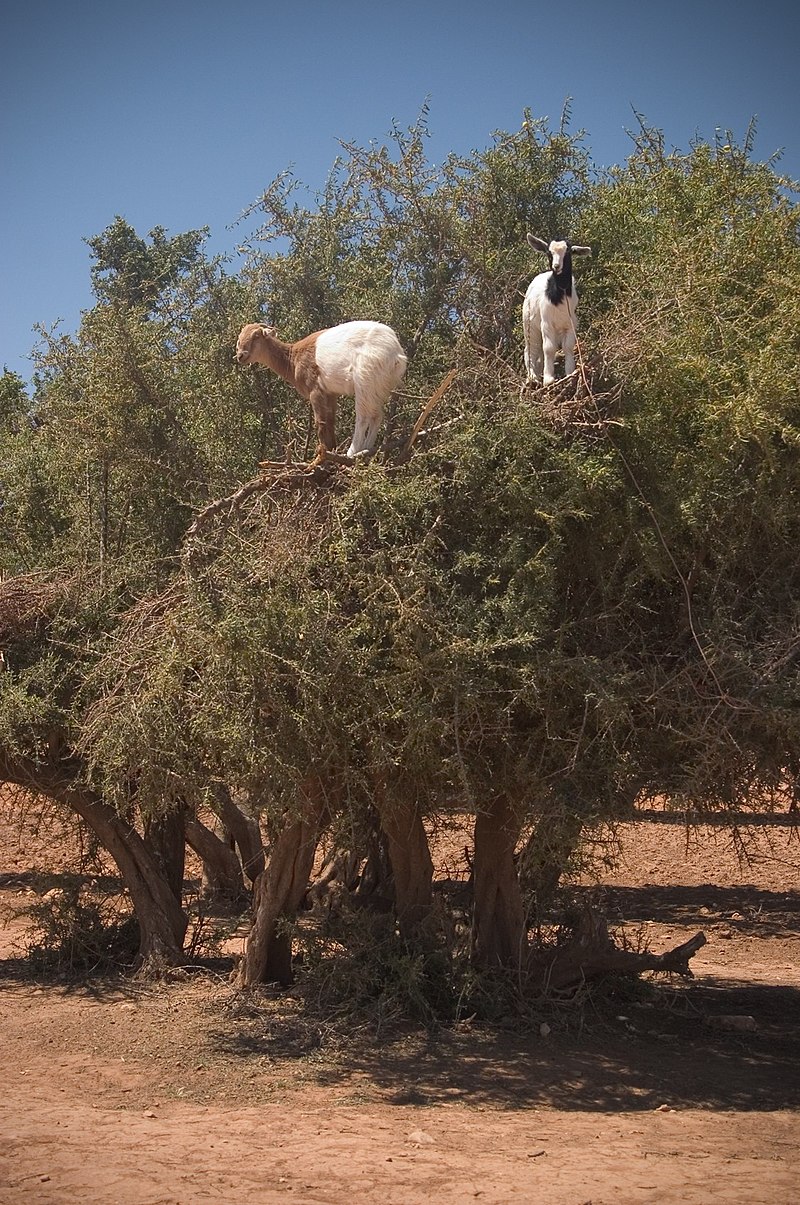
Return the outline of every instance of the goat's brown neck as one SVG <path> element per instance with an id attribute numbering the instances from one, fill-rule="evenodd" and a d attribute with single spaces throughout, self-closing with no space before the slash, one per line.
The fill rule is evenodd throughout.
<path id="1" fill-rule="evenodd" d="M 262 333 L 258 341 L 258 360 L 280 376 L 290 384 L 297 387 L 296 373 L 293 358 L 293 345 L 282 342 L 275 336 Z"/>

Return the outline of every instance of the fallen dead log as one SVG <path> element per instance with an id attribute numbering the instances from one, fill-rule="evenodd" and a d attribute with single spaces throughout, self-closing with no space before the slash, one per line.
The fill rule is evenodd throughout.
<path id="1" fill-rule="evenodd" d="M 571 937 L 563 944 L 544 954 L 535 954 L 530 969 L 533 979 L 539 978 L 544 992 L 571 990 L 588 980 L 611 974 L 636 976 L 646 971 L 669 972 L 688 978 L 694 977 L 688 962 L 706 942 L 706 936 L 700 931 L 687 941 L 660 954 L 624 948 L 616 944 L 609 934 L 605 919 L 591 908 L 583 908 L 573 925 Z"/>

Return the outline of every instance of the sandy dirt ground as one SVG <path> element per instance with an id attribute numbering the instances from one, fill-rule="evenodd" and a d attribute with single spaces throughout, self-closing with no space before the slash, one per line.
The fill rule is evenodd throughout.
<path id="1" fill-rule="evenodd" d="M 714 828 L 688 833 L 680 825 L 644 822 L 623 830 L 623 859 L 604 875 L 605 904 L 612 921 L 660 951 L 703 929 L 709 941 L 694 958 L 695 981 L 619 998 L 613 1007 L 549 1017 L 549 1033 L 534 1025 L 525 1033 L 467 1022 L 437 1034 L 348 1032 L 327 1023 L 312 1024 L 290 993 L 251 1001 L 235 993 L 224 974 L 198 968 L 159 986 L 127 980 L 37 978 L 20 956 L 28 922 L 18 912 L 57 885 L 62 832 L 9 823 L 0 827 L 0 1197 L 1 1205 L 219 1205 L 232 1202 L 389 1205 L 411 1202 L 540 1202 L 550 1205 L 622 1205 L 720 1202 L 725 1205 L 792 1205 L 800 1199 L 800 843 L 796 829 L 757 826 L 741 828 L 748 860 L 740 861 L 728 837 Z"/>

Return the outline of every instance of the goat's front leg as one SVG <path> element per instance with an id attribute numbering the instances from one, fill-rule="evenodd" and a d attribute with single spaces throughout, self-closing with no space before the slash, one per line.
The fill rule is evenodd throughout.
<path id="1" fill-rule="evenodd" d="M 324 459 L 326 451 L 334 451 L 336 446 L 335 433 L 335 423 L 336 401 L 335 397 L 319 389 L 315 389 L 311 394 L 309 400 L 313 413 L 318 439 L 318 446 L 315 461 L 318 462 Z"/>
<path id="2" fill-rule="evenodd" d="M 570 376 L 575 372 L 576 366 L 575 348 L 576 350 L 577 337 L 574 331 L 570 331 L 564 338 L 563 344 L 563 348 L 565 364 L 565 376 Z"/>
<path id="3" fill-rule="evenodd" d="M 555 379 L 555 359 L 558 349 L 558 342 L 552 337 L 545 333 L 543 337 L 544 370 L 543 375 L 543 384 L 547 386 L 553 383 Z"/>

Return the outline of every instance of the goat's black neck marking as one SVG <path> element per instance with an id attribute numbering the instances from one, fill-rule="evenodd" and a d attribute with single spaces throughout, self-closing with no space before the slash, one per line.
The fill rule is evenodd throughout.
<path id="1" fill-rule="evenodd" d="M 561 272 L 557 275 L 552 269 L 552 256 L 551 260 L 551 270 L 545 292 L 550 303 L 556 306 L 562 303 L 566 297 L 572 293 L 573 285 L 571 247 L 567 242 L 567 250 L 563 260 Z"/>

